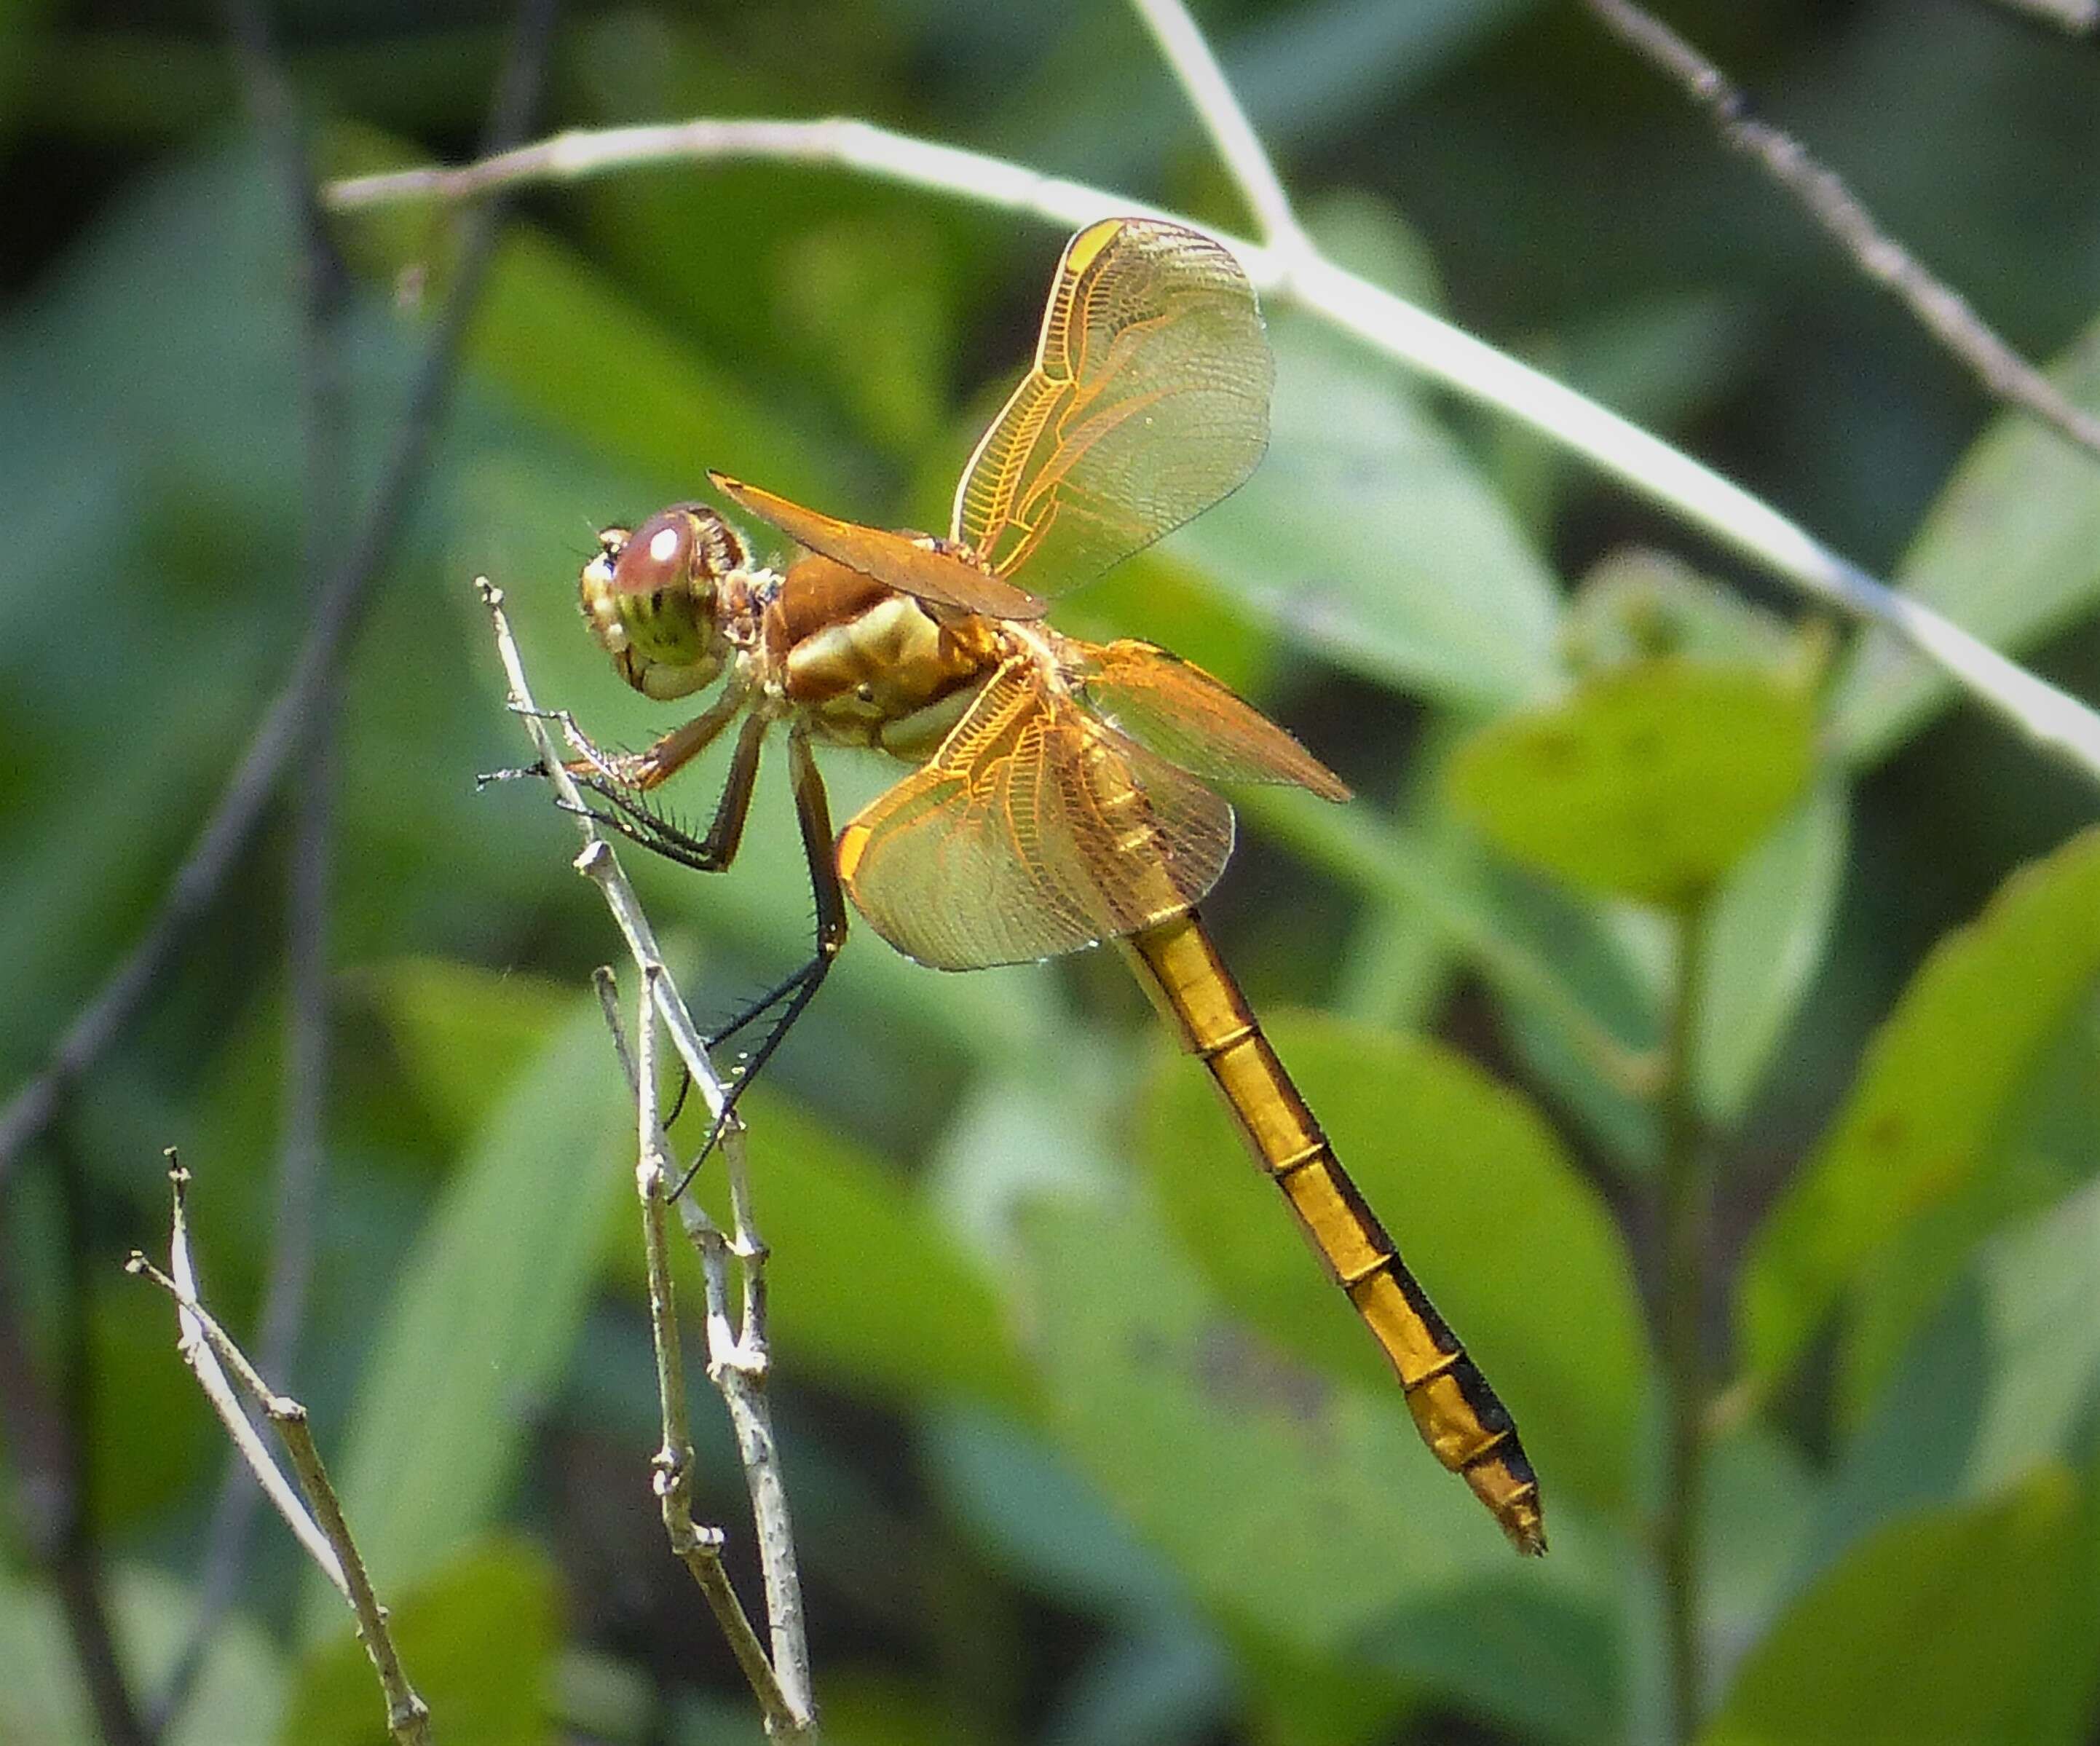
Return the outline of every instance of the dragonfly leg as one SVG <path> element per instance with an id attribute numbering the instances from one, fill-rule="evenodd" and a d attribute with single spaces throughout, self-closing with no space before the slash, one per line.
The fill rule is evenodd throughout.
<path id="1" fill-rule="evenodd" d="M 737 853 L 754 793 L 767 722 L 762 716 L 749 716 L 739 735 L 715 814 L 704 836 L 695 838 L 640 797 L 664 777 L 633 781 L 589 771 L 577 772 L 579 784 L 607 802 L 611 811 L 586 806 L 587 814 L 623 837 L 681 865 L 709 872 L 727 870 Z M 638 769 L 667 742 L 660 741 L 646 752 L 636 755 L 626 769 Z M 670 766 L 674 769 L 693 754 L 689 749 Z M 707 737 L 712 739 L 721 730 L 718 722 Z M 702 716 L 687 726 L 696 729 L 706 718 Z"/>
<path id="2" fill-rule="evenodd" d="M 848 928 L 846 902 L 838 873 L 827 794 L 805 733 L 797 730 L 789 735 L 789 757 L 798 823 L 810 877 L 816 915 L 814 949 L 810 961 L 708 1038 L 710 1046 L 744 1028 L 771 1009 L 779 1008 L 758 1047 L 743 1065 L 680 1188 L 681 1193 L 720 1139 L 743 1093 L 756 1078 L 815 994 L 845 941 Z"/>
<path id="3" fill-rule="evenodd" d="M 602 793 L 607 785 L 645 792 L 660 785 L 711 744 L 744 707 L 745 694 L 732 688 L 699 715 L 665 734 L 640 752 L 608 752 L 591 742 L 568 711 L 511 704 L 512 712 L 557 724 L 576 756 L 565 761 L 568 774 Z M 481 774 L 476 778 L 477 790 L 500 782 L 545 775 L 540 765 L 534 765 Z"/>

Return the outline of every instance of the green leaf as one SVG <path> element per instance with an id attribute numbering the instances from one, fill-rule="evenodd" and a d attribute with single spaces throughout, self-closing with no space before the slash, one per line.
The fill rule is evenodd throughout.
<path id="1" fill-rule="evenodd" d="M 8 1676 L 0 1682 L 0 1740 L 24 1746 L 100 1746 L 105 1740 L 81 1679 L 77 1651 L 57 1598 L 46 1586 L 15 1577 L 0 1563 L 0 1664 Z M 278 1651 L 260 1626 L 244 1615 L 219 1618 L 206 1641 L 201 1664 L 182 1714 L 161 1737 L 170 1746 L 218 1746 L 270 1739 L 285 1699 L 285 1672 Z M 120 1652 L 135 1693 L 163 1690 L 196 1623 L 196 1597 L 190 1589 L 156 1570 L 121 1566 L 106 1569 L 108 1597 Z"/>
<path id="2" fill-rule="evenodd" d="M 1630 1261 L 1610 1215 L 1529 1104 L 1440 1045 L 1311 1015 L 1283 1015 L 1268 1027 L 1273 1042 L 1372 1207 L 1383 1210 L 1403 1254 L 1515 1416 L 1551 1506 L 1556 1485 L 1607 1511 L 1626 1507 L 1635 1425 L 1650 1364 Z M 1397 1389 L 1382 1354 L 1297 1237 L 1281 1197 L 1244 1158 L 1243 1144 L 1202 1071 L 1180 1056 L 1162 1063 L 1146 1099 L 1141 1156 L 1167 1218 L 1225 1301 L 1295 1357 L 1371 1391 Z"/>
<path id="3" fill-rule="evenodd" d="M 1768 1380 L 1792 1363 L 1861 1266 L 1913 1219 L 1956 1194 L 1989 1157 L 1991 1145 L 2023 1083 L 2100 972 L 2100 828 L 2092 829 L 2012 875 L 1975 922 L 1945 937 L 1930 955 L 1871 1045 L 1858 1079 L 1827 1140 L 1764 1224 L 1745 1268 L 1738 1307 L 1745 1351 L 1752 1372 Z"/>
<path id="4" fill-rule="evenodd" d="M 614 1198 L 632 1190 L 633 1115 L 596 1001 L 581 1004 L 492 1115 L 473 1152 L 461 1162 L 386 1301 L 350 1418 L 350 1444 L 334 1467 L 346 1514 L 383 1601 L 421 1579 L 487 1526 L 503 1505 L 531 1429 L 534 1404 L 551 1395 L 585 1309 Z M 315 1580 L 304 1616 L 309 1631 L 335 1618 L 341 1598 Z"/>
<path id="5" fill-rule="evenodd" d="M 1278 368 L 1269 452 L 1247 484 L 1175 537 L 1173 545 L 1292 639 L 1374 682 L 1471 705 L 1504 706 L 1539 696 L 1553 681 L 1559 593 L 1549 572 L 1458 447 L 1393 376 L 1285 315 L 1269 325 Z"/>
<path id="6" fill-rule="evenodd" d="M 1704 996 L 1694 1053 L 1698 1093 L 1709 1116 L 1726 1125 L 1738 1118 L 1754 1095 L 1800 1002 L 1824 960 L 1845 867 L 1848 822 L 1846 798 L 1842 786 L 1828 783 L 1809 792 L 1767 836 L 1736 864 L 1715 893 L 1705 928 Z"/>
<path id="7" fill-rule="evenodd" d="M 924 1434 L 928 1466 L 941 1483 L 950 1510 L 991 1556 L 1031 1588 L 1064 1606 L 1164 1630 L 1187 1615 L 1187 1602 L 1169 1570 L 1109 1514 L 1101 1499 L 1043 1444 L 1003 1420 L 978 1411 L 958 1410 L 933 1414 Z"/>
<path id="8" fill-rule="evenodd" d="M 574 993 L 552 982 L 443 959 L 416 959 L 377 967 L 359 975 L 392 1030 L 405 1072 L 443 1135 L 456 1145 L 465 1144 L 520 1070 L 540 1053 L 554 1025 L 576 1009 Z"/>
<path id="9" fill-rule="evenodd" d="M 1471 1709 L 1530 1736 L 1577 1743 L 1608 1739 L 1624 1732 L 1626 1634 L 1610 1598 L 1577 1601 L 1566 1594 L 1546 1593 L 1505 1572 L 1401 1607 L 1356 1644 L 1357 1656 L 1407 1680 L 1452 1692 Z"/>
<path id="10" fill-rule="evenodd" d="M 1661 1065 L 1663 985 L 1668 974 L 1669 928 L 1661 916 L 1595 897 L 1499 859 L 1476 842 L 1476 876 L 1491 902 L 1498 932 L 1511 950 L 1552 966 L 1556 985 L 1567 990 L 1569 1005 L 1550 1004 L 1532 989 L 1506 981 L 1492 985 L 1502 1000 L 1509 1038 L 1526 1069 L 1569 1118 L 1581 1124 L 1608 1162 L 1621 1174 L 1637 1176 L 1651 1168 L 1661 1153 L 1661 1131 L 1652 1098 Z M 1603 1037 L 1612 1039 L 1610 1049 L 1596 1046 Z"/>
<path id="11" fill-rule="evenodd" d="M 2091 456 L 2022 411 L 2002 412 L 1965 454 L 1922 523 L 1894 580 L 1907 594 L 1934 606 L 2000 650 L 2014 654 L 2032 648 L 2089 614 L 2100 600 L 2100 476 Z M 1941 671 L 1884 631 L 1866 635 L 1836 693 L 1833 721 L 1838 743 L 1861 765 L 1884 758 L 1957 695 Z M 2076 404 L 2100 411 L 2100 324 L 2094 324 L 2050 368 L 2051 378 Z"/>
<path id="12" fill-rule="evenodd" d="M 2062 1611 L 2072 1597 L 2080 1558 L 2078 1498 L 2067 1474 L 2052 1468 L 1998 1501 L 1931 1512 L 1894 1525 L 1859 1547 L 1791 1608 L 1744 1660 L 1721 1710 L 1699 1738 L 1700 1746 L 1841 1746 L 1932 1741 L 1940 1746 L 2036 1746 L 2071 1737 L 2066 1716 L 2049 1717 L 2049 1693 L 2065 1682 L 2058 1666 Z"/>
<path id="13" fill-rule="evenodd" d="M 1762 668 L 1666 657 L 1614 669 L 1583 681 L 1566 699 L 1490 724 L 1460 749 L 1449 769 L 1453 801 L 1494 844 L 1516 859 L 1588 888 L 1668 906 L 1689 903 L 1718 881 L 1794 801 L 1810 774 L 1815 705 L 1810 689 Z"/>
<path id="14" fill-rule="evenodd" d="M 1967 1468 L 1968 1483 L 1977 1492 L 1987 1491 L 2049 1459 L 2070 1457 L 2093 1444 L 2090 1415 L 2100 1401 L 2100 1179 L 2098 1178 L 2054 1208 L 1992 1240 L 1979 1259 L 1980 1295 L 1991 1363 L 1979 1378 L 1983 1391 L 1976 1443 Z"/>
<path id="15" fill-rule="evenodd" d="M 1299 789 L 1251 787 L 1234 798 L 1248 823 L 1277 838 L 1315 866 L 1420 920 L 1505 999 L 1538 1014 L 1595 1072 L 1622 1082 L 1639 1074 L 1639 1054 L 1654 1030 L 1652 1018 L 1607 966 L 1565 963 L 1568 933 L 1557 914 L 1551 941 L 1534 940 L 1490 868 L 1480 868 L 1477 853 L 1445 840 L 1445 833 L 1379 816 L 1364 805 L 1339 808 Z"/>
<path id="16" fill-rule="evenodd" d="M 1920 1210 L 1859 1268 L 1847 1289 L 1846 1322 L 1840 1334 L 1833 1380 L 1833 1416 L 1841 1430 L 1860 1426 L 1897 1371 L 1908 1347 L 1923 1336 L 1938 1305 L 1979 1256 L 1979 1246 L 1992 1236 L 2056 1203 L 2076 1184 L 2080 1173 L 2054 1158 L 2037 1155 L 2015 1144 L 2005 1149 L 1988 1168 L 1972 1171 L 1952 1193 Z"/>
<path id="17" fill-rule="evenodd" d="M 1041 1337 L 1039 1357 L 1061 1440 L 1144 1537 L 1165 1554 L 1210 1604 L 1308 1653 L 1333 1650 L 1397 1602 L 1511 1555 L 1480 1506 L 1423 1450 L 1389 1387 L 1374 1397 L 1302 1368 L 1229 1321 L 1155 1224 L 1136 1209 L 1076 1199 L 1042 1203 L 1026 1221 L 1021 1273 Z"/>
<path id="18" fill-rule="evenodd" d="M 500 384 L 516 403 L 571 440 L 610 454 L 674 489 L 694 490 L 706 465 L 753 478 L 803 501 L 836 502 L 840 477 L 832 461 L 836 448 L 779 408 L 768 407 L 736 373 L 699 354 L 616 288 L 593 263 L 545 232 L 515 222 L 507 226 L 483 289 L 466 342 L 466 359 L 483 379 Z M 449 263 L 435 261 L 427 214 L 360 214 L 344 232 L 353 258 L 376 274 L 438 268 L 432 279 L 443 280 Z M 392 143 L 360 128 L 338 124 L 321 146 L 335 173 L 387 165 L 399 154 Z M 432 310 L 442 301 L 442 285 L 425 284 L 419 308 Z"/>
<path id="19" fill-rule="evenodd" d="M 410 1684 L 429 1708 L 434 1739 L 464 1746 L 528 1746 L 552 1739 L 553 1670 L 560 1635 L 556 1575 L 543 1554 L 520 1541 L 501 1541 L 452 1559 L 388 1604 L 393 1638 Z M 309 1651 L 298 1669 L 280 1738 L 289 1746 L 372 1746 L 386 1737 L 386 1707 L 371 1660 L 346 1622 L 345 1629 Z"/>

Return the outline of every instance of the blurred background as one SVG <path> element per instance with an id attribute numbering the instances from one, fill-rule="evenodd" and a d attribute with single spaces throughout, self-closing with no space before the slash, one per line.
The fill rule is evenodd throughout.
<path id="1" fill-rule="evenodd" d="M 1216 514 L 1059 607 L 1057 622 L 1161 641 L 1285 721 L 1354 787 L 1347 812 L 1237 796 L 1242 840 L 1207 912 L 1277 1041 L 1414 1268 L 1524 1427 L 1555 1548 L 1525 1564 L 1416 1442 L 1395 1387 L 1112 955 L 958 977 L 919 970 L 860 928 L 745 1108 L 818 1693 L 838 1742 L 1121 1743 L 1663 1740 L 1692 1731 L 1674 1709 L 1670 1620 L 1695 1624 L 1701 1738 L 1726 1741 L 2100 1740 L 2100 851 L 2092 789 L 1891 651 L 1483 410 L 1429 392 L 1299 312 L 1272 311 L 1278 396 L 1268 461 Z M 312 258 L 216 9 L 15 0 L 0 7 L 0 1088 L 9 1098 L 149 926 L 382 496 L 401 512 L 335 686 L 229 877 L 34 1141 L 0 1161 L 0 1740 L 369 1741 L 380 1703 L 342 1609 L 272 1521 L 214 1528 L 227 1451 L 176 1354 L 161 1298 L 118 1264 L 165 1250 L 167 1145 L 196 1174 L 196 1233 L 208 1299 L 311 1409 L 440 1739 L 697 1744 L 757 1739 L 752 1706 L 710 1619 L 663 1544 L 628 1111 L 587 981 L 617 946 L 568 823 L 525 785 L 477 794 L 475 773 L 522 761 L 473 577 L 505 589 L 539 699 L 641 744 L 680 716 L 626 690 L 574 609 L 593 531 L 702 490 L 712 465 L 839 514 L 930 527 L 1030 346 L 1062 234 L 1040 222 L 821 167 L 664 166 L 522 197 L 506 213 L 432 440 L 419 452 L 409 410 L 461 260 L 461 220 L 434 205 L 332 221 L 341 291 L 319 341 L 302 315 Z M 1337 259 L 1479 333 L 1718 466 L 1847 553 L 2100 700 L 2100 468 L 1977 386 L 1580 9 L 1525 0 L 1213 0 L 1200 17 L 1311 227 Z M 1148 37 L 1112 0 L 571 6 L 558 17 L 530 133 L 684 117 L 855 116 L 1161 204 L 1244 235 L 1251 224 Z M 1977 0 L 1669 11 L 2022 350 L 2100 407 L 2100 64 L 2089 42 Z M 312 161 L 329 173 L 474 156 L 516 20 L 486 4 L 308 2 L 271 10 Z M 704 1024 L 770 984 L 806 950 L 810 904 L 776 754 L 742 859 L 727 876 L 625 857 Z M 741 1477 L 716 1398 L 691 1361 L 701 1516 L 758 1605 Z M 1706 1353 L 1695 1504 L 1663 1458 L 1672 1395 L 1651 1329 L 1689 1316 Z M 1668 1185 L 1710 1179 L 1695 1300 L 1665 1298 L 1660 1259 Z M 827 765 L 840 820 L 895 769 L 838 754 Z M 319 1157 L 307 1204 L 277 1186 L 281 1157 Z M 704 819 L 721 760 L 668 791 Z M 1692 1567 L 1666 1573 L 1672 1522 L 1696 1528 Z"/>

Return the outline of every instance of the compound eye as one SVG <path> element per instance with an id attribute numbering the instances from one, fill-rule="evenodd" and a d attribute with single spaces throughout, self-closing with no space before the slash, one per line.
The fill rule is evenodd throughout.
<path id="1" fill-rule="evenodd" d="M 613 560 L 613 586 L 621 594 L 655 594 L 686 587 L 690 580 L 695 551 L 695 520 L 687 511 L 664 510 L 646 520 L 615 548 L 609 536 L 619 530 L 609 530 L 600 537 L 607 557 Z"/>

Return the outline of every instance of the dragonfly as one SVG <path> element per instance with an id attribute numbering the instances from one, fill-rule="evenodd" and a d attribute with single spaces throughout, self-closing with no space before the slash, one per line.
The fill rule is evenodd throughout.
<path id="1" fill-rule="evenodd" d="M 774 1023 L 735 1089 L 748 1083 L 818 987 L 847 937 L 848 902 L 888 943 L 919 963 L 951 972 L 1045 959 L 1113 941 L 1223 1097 L 1253 1155 L 1396 1372 L 1416 1428 L 1439 1462 L 1462 1477 L 1522 1553 L 1546 1550 L 1538 1484 L 1511 1416 L 1406 1265 L 1299 1094 L 1198 914 L 1233 847 L 1233 811 L 1212 783 L 1290 783 L 1339 803 L 1348 787 L 1295 739 L 1198 667 L 1145 641 L 1082 642 L 1044 622 L 1050 598 L 1098 575 L 1234 491 L 1265 452 L 1274 367 L 1251 284 L 1229 251 L 1190 228 L 1146 217 L 1095 223 L 1071 237 L 1057 270 L 1032 364 L 964 466 L 946 536 L 894 531 L 837 518 L 718 471 L 708 475 L 723 497 L 790 540 L 797 551 L 779 571 L 755 563 L 748 541 L 712 507 L 690 501 L 602 533 L 579 584 L 586 623 L 627 683 L 651 699 L 670 700 L 721 685 L 714 702 L 642 750 L 612 754 L 589 746 L 573 765 L 625 836 L 695 868 L 721 871 L 735 859 L 769 734 L 781 728 L 816 907 L 813 956 L 709 1040 L 770 1012 Z M 871 747 L 915 767 L 834 835 L 814 744 Z M 704 835 L 681 828 L 649 795 L 739 721 L 723 788 Z"/>

